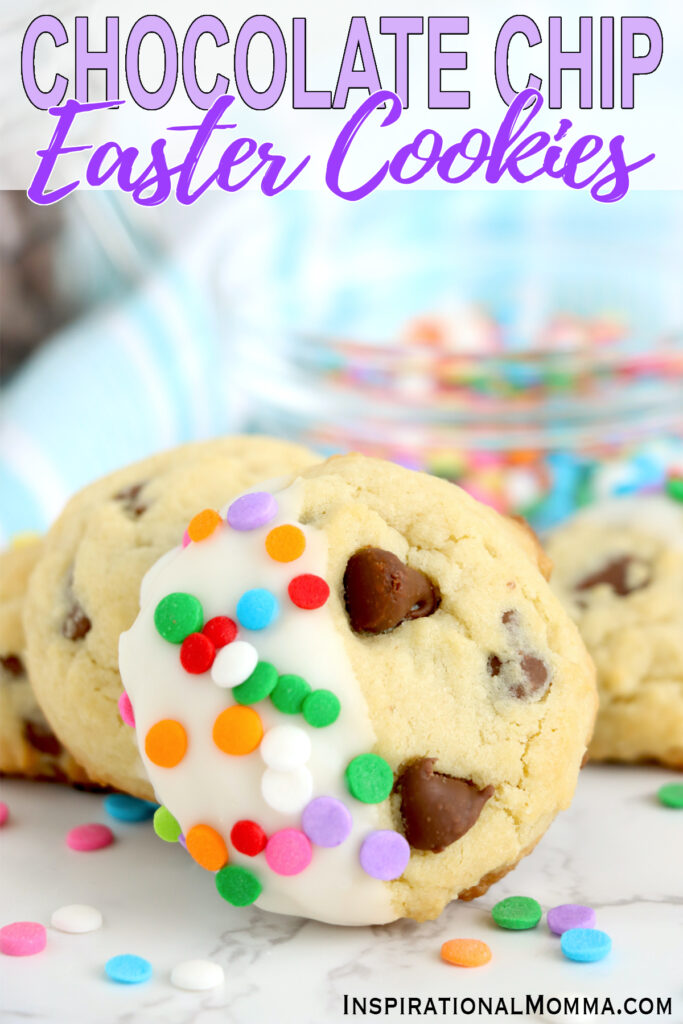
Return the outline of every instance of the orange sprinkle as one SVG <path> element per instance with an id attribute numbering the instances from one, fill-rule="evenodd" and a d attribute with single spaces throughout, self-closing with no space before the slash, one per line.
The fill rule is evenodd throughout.
<path id="1" fill-rule="evenodd" d="M 186 752 L 188 744 L 186 732 L 182 725 L 174 720 L 162 720 L 153 725 L 148 732 L 145 739 L 145 749 L 148 759 L 158 766 L 168 768 L 175 767 L 183 758 Z"/>
<path id="2" fill-rule="evenodd" d="M 265 543 L 266 549 L 271 558 L 279 562 L 290 562 L 298 558 L 303 554 L 306 545 L 304 534 L 298 527 L 290 525 L 282 525 L 273 529 L 268 533 Z"/>
<path id="3" fill-rule="evenodd" d="M 491 960 L 492 956 L 490 948 L 485 942 L 475 939 L 453 939 L 444 943 L 441 948 L 441 957 L 445 962 L 456 966 L 467 967 L 474 967 L 483 966 Z"/>
<path id="4" fill-rule="evenodd" d="M 224 709 L 216 718 L 213 729 L 213 738 L 217 747 L 225 753 L 233 755 L 242 755 L 249 754 L 259 746 L 263 735 L 263 726 L 259 714 L 249 706 L 235 705 Z"/>
<path id="5" fill-rule="evenodd" d="M 222 521 L 220 515 L 214 509 L 206 509 L 193 517 L 188 526 L 188 535 L 193 542 L 198 542 L 208 538 Z"/>
<path id="6" fill-rule="evenodd" d="M 228 851 L 226 843 L 220 834 L 210 826 L 202 824 L 191 827 L 185 838 L 187 849 L 195 861 L 202 867 L 208 871 L 218 871 L 228 863 Z"/>

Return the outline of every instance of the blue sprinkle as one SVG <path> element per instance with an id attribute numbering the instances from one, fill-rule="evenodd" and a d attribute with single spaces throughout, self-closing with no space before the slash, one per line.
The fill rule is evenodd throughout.
<path id="1" fill-rule="evenodd" d="M 105 965 L 105 972 L 112 981 L 122 984 L 138 984 L 149 980 L 152 974 L 151 964 L 144 958 L 129 954 L 122 954 L 109 959 Z"/>
<path id="2" fill-rule="evenodd" d="M 140 799 L 120 793 L 106 795 L 104 802 L 105 811 L 113 818 L 125 822 L 140 822 L 150 819 L 154 814 L 158 806 L 156 803 Z"/>
<path id="3" fill-rule="evenodd" d="M 266 589 L 256 588 L 244 593 L 238 602 L 236 612 L 239 623 L 246 629 L 253 630 L 262 630 L 269 626 L 277 617 L 279 613 L 278 603 L 274 595 Z"/>
<path id="4" fill-rule="evenodd" d="M 611 938 L 604 932 L 596 929 L 582 928 L 573 928 L 564 932 L 561 937 L 561 948 L 563 953 L 567 958 L 579 962 L 597 962 L 607 956 L 611 949 Z"/>

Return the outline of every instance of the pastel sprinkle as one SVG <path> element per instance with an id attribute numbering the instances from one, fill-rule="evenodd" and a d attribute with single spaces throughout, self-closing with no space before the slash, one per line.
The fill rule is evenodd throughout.
<path id="1" fill-rule="evenodd" d="M 563 904 L 550 909 L 547 914 L 547 921 L 550 931 L 557 935 L 562 935 L 565 931 L 575 928 L 594 928 L 596 921 L 595 911 L 590 907 L 577 904 Z"/>
<path id="2" fill-rule="evenodd" d="M 292 579 L 288 587 L 288 592 L 290 599 L 295 606 L 303 610 L 314 610 L 323 606 L 329 598 L 330 590 L 329 586 L 325 580 L 315 574 L 302 574 Z"/>
<path id="3" fill-rule="evenodd" d="M 74 827 L 67 833 L 66 840 L 67 846 L 74 851 L 83 852 L 93 852 L 107 847 L 114 842 L 114 835 L 108 826 L 97 823 L 91 823 Z"/>
<path id="4" fill-rule="evenodd" d="M 133 985 L 148 981 L 152 975 L 152 966 L 145 958 L 130 954 L 122 954 L 110 958 L 105 965 L 105 972 L 110 979 L 116 983 Z"/>
<path id="5" fill-rule="evenodd" d="M 184 549 L 191 544 L 191 539 L 187 529 L 185 529 L 183 533 L 182 542 L 182 548 Z"/>
<path id="6" fill-rule="evenodd" d="M 9 818 L 9 809 L 7 804 L 3 802 L 0 802 L 0 827 L 4 826 L 7 822 Z"/>
<path id="7" fill-rule="evenodd" d="M 466 967 L 478 967 L 490 962 L 492 955 L 490 948 L 485 942 L 475 939 L 453 939 L 443 943 L 441 950 L 441 957 L 445 962 L 455 966 Z"/>
<path id="8" fill-rule="evenodd" d="M 326 796 L 320 796 L 312 800 L 304 809 L 301 822 L 303 831 L 311 841 L 318 846 L 330 848 L 340 845 L 350 834 L 352 827 L 352 817 L 346 806 L 338 799 Z"/>
<path id="9" fill-rule="evenodd" d="M 156 723 L 150 729 L 145 738 L 145 752 L 150 761 L 159 767 L 170 768 L 174 767 L 180 763 L 185 755 L 188 745 L 187 736 L 184 728 L 178 721 L 166 719 Z"/>
<path id="10" fill-rule="evenodd" d="M 253 904 L 262 892 L 262 884 L 254 873 L 241 865 L 230 864 L 218 871 L 215 877 L 216 887 L 221 897 L 234 906 L 242 907 Z"/>
<path id="11" fill-rule="evenodd" d="M 104 800 L 104 810 L 112 817 L 123 822 L 135 823 L 145 821 L 153 817 L 158 807 L 156 803 L 138 798 L 122 793 L 113 793 L 106 796 Z"/>
<path id="12" fill-rule="evenodd" d="M 233 705 L 222 711 L 215 720 L 213 730 L 213 740 L 217 747 L 226 754 L 237 756 L 242 756 L 250 753 L 258 747 L 263 735 L 263 727 L 259 714 L 250 707 L 238 705 Z"/>
<path id="13" fill-rule="evenodd" d="M 232 688 L 245 682 L 253 674 L 258 662 L 258 653 L 255 647 L 249 642 L 237 640 L 220 649 L 215 659 L 211 672 L 211 678 L 216 685 L 225 688 Z"/>
<path id="14" fill-rule="evenodd" d="M 265 541 L 266 551 L 273 560 L 283 563 L 287 563 L 298 559 L 304 552 L 306 545 L 304 534 L 299 527 L 286 524 L 274 528 L 268 534 Z"/>
<path id="15" fill-rule="evenodd" d="M 233 689 L 233 697 L 238 703 L 246 705 L 257 703 L 270 695 L 278 682 L 278 674 L 276 668 L 268 662 L 260 661 L 256 666 L 249 678 Z"/>
<path id="16" fill-rule="evenodd" d="M 287 714 L 297 714 L 301 711 L 304 700 L 312 690 L 309 684 L 302 676 L 292 674 L 279 675 L 277 683 L 270 696 L 273 704 L 280 712 Z"/>
<path id="17" fill-rule="evenodd" d="M 683 477 L 671 477 L 666 484 L 666 490 L 668 495 L 673 499 L 680 502 L 683 502 Z"/>
<path id="18" fill-rule="evenodd" d="M 605 932 L 591 928 L 572 928 L 563 933 L 560 940 L 562 952 L 568 959 L 579 962 L 593 962 L 601 960 L 608 955 L 611 949 L 611 938 Z"/>
<path id="19" fill-rule="evenodd" d="M 277 514 L 278 508 L 276 500 L 273 495 L 267 492 L 254 492 L 242 496 L 235 500 L 229 507 L 227 514 L 227 521 L 232 528 L 241 531 L 249 531 L 260 527 L 271 521 Z"/>
<path id="20" fill-rule="evenodd" d="M 97 908 L 88 905 L 75 904 L 63 906 L 54 911 L 51 917 L 51 924 L 53 928 L 66 933 L 75 934 L 82 934 L 98 930 L 102 925 L 103 921 L 102 914 Z"/>
<path id="21" fill-rule="evenodd" d="M 206 509 L 193 517 L 187 528 L 187 532 L 191 541 L 196 542 L 202 541 L 210 537 L 222 521 L 220 515 L 214 509 Z"/>
<path id="22" fill-rule="evenodd" d="M 257 631 L 263 630 L 275 621 L 279 613 L 279 607 L 276 597 L 269 591 L 262 588 L 255 588 L 244 593 L 238 601 L 236 612 L 239 623 L 246 629 Z"/>
<path id="23" fill-rule="evenodd" d="M 153 823 L 154 830 L 158 837 L 166 842 L 173 843 L 178 842 L 181 834 L 181 829 L 179 824 L 175 818 L 166 807 L 160 806 L 154 814 Z"/>
<path id="24" fill-rule="evenodd" d="M 179 644 L 191 633 L 201 631 L 203 623 L 203 612 L 201 604 L 197 598 L 187 593 L 171 593 L 162 599 L 156 607 L 154 614 L 154 622 L 159 635 L 168 642 Z"/>
<path id="25" fill-rule="evenodd" d="M 210 826 L 205 824 L 199 824 L 192 827 L 185 836 L 186 848 L 195 861 L 207 871 L 217 871 L 228 863 L 228 852 L 226 843 L 220 834 Z"/>
<path id="26" fill-rule="evenodd" d="M 386 881 L 397 879 L 402 875 L 410 859 L 410 847 L 404 836 L 394 830 L 377 830 L 369 834 L 364 840 L 360 849 L 360 862 L 364 871 L 372 877 Z"/>
<path id="27" fill-rule="evenodd" d="M 366 803 L 380 803 L 389 796 L 393 787 L 394 779 L 392 770 L 388 763 L 380 756 L 372 753 L 368 753 L 356 756 L 346 768 L 345 777 L 351 795 L 360 801 Z"/>
<path id="28" fill-rule="evenodd" d="M 12 923 L 0 928 L 0 953 L 9 956 L 29 956 L 39 953 L 46 947 L 47 935 L 45 927 L 41 923 L 22 921 Z"/>
<path id="29" fill-rule="evenodd" d="M 264 771 L 261 781 L 261 789 L 262 795 L 267 804 L 275 810 L 288 814 L 299 812 L 311 799 L 313 788 L 313 781 L 311 773 L 305 765 L 284 773 L 270 768 Z"/>
<path id="30" fill-rule="evenodd" d="M 264 850 L 267 842 L 267 837 L 262 827 L 255 822 L 247 819 L 243 819 L 235 823 L 230 834 L 231 843 L 238 852 L 250 857 L 255 856 Z"/>
<path id="31" fill-rule="evenodd" d="M 207 960 L 196 959 L 182 962 L 174 966 L 171 972 L 170 979 L 173 986 L 182 990 L 191 991 L 205 991 L 215 988 L 224 982 L 224 971 L 221 965 Z"/>
<path id="32" fill-rule="evenodd" d="M 304 833 L 296 829 L 286 828 L 274 833 L 269 839 L 265 851 L 266 862 L 273 872 L 282 876 L 292 876 L 301 873 L 310 864 L 312 857 L 312 849 L 310 841 Z"/>
<path id="33" fill-rule="evenodd" d="M 679 783 L 670 783 L 662 786 L 658 791 L 657 795 L 661 804 L 672 809 L 683 809 L 683 784 Z"/>
<path id="34" fill-rule="evenodd" d="M 118 708 L 120 716 L 125 725 L 134 728 L 135 726 L 135 719 L 133 707 L 128 694 L 124 691 L 120 696 L 118 700 Z"/>
<path id="35" fill-rule="evenodd" d="M 297 726 L 286 724 L 274 727 L 266 732 L 261 743 L 260 750 L 261 756 L 268 767 L 281 771 L 289 771 L 307 763 L 311 753 L 311 741 L 307 732 Z"/>
<path id="36" fill-rule="evenodd" d="M 216 655 L 216 649 L 209 637 L 203 632 L 189 633 L 182 642 L 180 653 L 180 661 L 183 668 L 190 674 L 202 674 L 209 670 L 213 665 Z"/>
<path id="37" fill-rule="evenodd" d="M 226 616 L 216 616 L 209 620 L 203 627 L 202 632 L 212 643 L 217 650 L 232 642 L 237 637 L 237 625 L 232 619 Z"/>
<path id="38" fill-rule="evenodd" d="M 542 916 L 541 906 L 535 899 L 518 896 L 513 896 L 499 901 L 491 911 L 494 922 L 501 928 L 512 930 L 526 930 L 536 927 Z"/>
<path id="39" fill-rule="evenodd" d="M 322 728 L 333 724 L 338 718 L 341 706 L 338 697 L 330 691 L 325 689 L 318 689 L 313 691 L 303 700 L 302 711 L 303 717 L 310 726 L 317 728 Z"/>

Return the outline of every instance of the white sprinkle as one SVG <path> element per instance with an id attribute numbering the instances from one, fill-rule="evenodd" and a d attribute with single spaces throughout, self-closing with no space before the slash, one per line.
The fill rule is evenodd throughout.
<path id="1" fill-rule="evenodd" d="M 224 971 L 220 965 L 211 961 L 197 959 L 178 963 L 171 972 L 171 984 L 178 988 L 190 991 L 202 991 L 214 988 L 223 983 L 224 979 Z"/>
<path id="2" fill-rule="evenodd" d="M 270 768 L 264 772 L 261 782 L 261 790 L 264 800 L 275 810 L 285 813 L 295 813 L 301 810 L 309 801 L 312 795 L 313 783 L 311 772 L 304 765 L 291 771 L 283 772 Z"/>
<path id="3" fill-rule="evenodd" d="M 101 912 L 95 908 L 88 905 L 74 904 L 61 907 L 53 912 L 51 919 L 52 927 L 63 932 L 77 934 L 95 931 L 102 926 L 103 920 Z"/>
<path id="4" fill-rule="evenodd" d="M 309 759 L 311 752 L 311 743 L 309 735 L 301 728 L 297 726 L 285 724 L 274 727 L 267 731 L 261 742 L 260 751 L 264 761 L 268 767 L 281 772 L 288 772 L 305 764 Z"/>
<path id="5" fill-rule="evenodd" d="M 227 645 L 219 650 L 214 661 L 211 672 L 213 681 L 219 686 L 226 688 L 232 688 L 244 682 L 252 674 L 258 662 L 258 652 L 253 645 L 245 641 L 237 640 Z"/>

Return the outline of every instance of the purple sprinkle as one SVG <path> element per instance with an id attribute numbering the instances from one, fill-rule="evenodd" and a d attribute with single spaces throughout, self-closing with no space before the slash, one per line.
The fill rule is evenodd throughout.
<path id="1" fill-rule="evenodd" d="M 547 922 L 550 929 L 555 935 L 562 935 L 565 931 L 576 928 L 582 928 L 591 929 L 595 927 L 596 921 L 595 911 L 591 907 L 575 904 L 565 904 L 554 907 L 547 912 Z"/>
<path id="2" fill-rule="evenodd" d="M 322 847 L 335 847 L 341 844 L 349 835 L 352 827 L 352 817 L 346 806 L 337 798 L 322 796 L 314 799 L 306 806 L 302 814 L 301 825 L 303 831 L 312 843 Z"/>
<path id="3" fill-rule="evenodd" d="M 235 500 L 230 506 L 227 513 L 227 520 L 230 526 L 239 531 L 247 531 L 255 529 L 268 523 L 276 516 L 278 509 L 277 503 L 273 495 L 267 492 L 254 492 L 242 496 Z"/>
<path id="4" fill-rule="evenodd" d="M 185 837 L 183 833 L 179 833 L 178 838 L 178 842 L 183 849 L 187 850 L 187 847 Z"/>
<path id="5" fill-rule="evenodd" d="M 403 873 L 410 859 L 410 847 L 404 836 L 394 830 L 379 830 L 369 834 L 363 842 L 360 851 L 360 862 L 364 871 L 372 877 L 387 881 L 399 878 Z"/>

